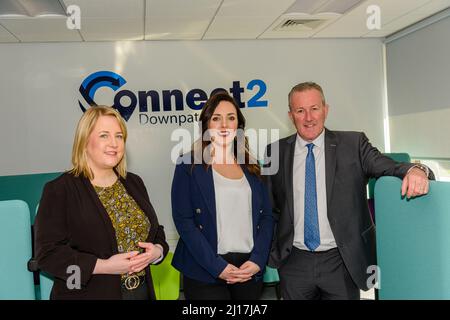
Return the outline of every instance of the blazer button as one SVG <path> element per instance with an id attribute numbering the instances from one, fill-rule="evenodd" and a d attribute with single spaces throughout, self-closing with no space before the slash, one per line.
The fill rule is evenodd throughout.
<path id="1" fill-rule="evenodd" d="M 260 229 L 260 227 L 261 226 L 257 225 L 257 229 Z"/>
<path id="2" fill-rule="evenodd" d="M 202 230 L 203 228 L 203 226 L 201 225 L 199 225 L 199 229 Z"/>
<path id="3" fill-rule="evenodd" d="M 199 208 L 197 208 L 196 211 L 197 214 L 200 214 L 201 213 L 201 209 Z"/>
<path id="4" fill-rule="evenodd" d="M 263 210 L 261 208 L 260 213 L 263 213 Z"/>

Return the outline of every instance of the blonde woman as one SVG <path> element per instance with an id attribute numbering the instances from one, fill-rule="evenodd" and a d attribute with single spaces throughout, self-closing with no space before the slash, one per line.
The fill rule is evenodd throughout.
<path id="1" fill-rule="evenodd" d="M 109 107 L 98 106 L 88 109 L 81 118 L 76 129 L 72 153 L 72 169 L 46 185 L 44 189 L 35 223 L 35 251 L 39 268 L 55 277 L 50 299 L 155 299 L 149 264 L 161 262 L 168 250 L 163 228 L 158 222 L 156 214 L 149 199 L 145 185 L 140 177 L 127 171 L 125 149 L 127 131 L 125 123 L 117 111 Z M 81 287 L 73 289 L 65 283 L 74 270 L 79 270 Z"/>

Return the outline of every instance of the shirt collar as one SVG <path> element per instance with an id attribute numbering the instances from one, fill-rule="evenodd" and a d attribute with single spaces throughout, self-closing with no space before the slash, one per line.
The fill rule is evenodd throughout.
<path id="1" fill-rule="evenodd" d="M 296 146 L 301 148 L 300 149 L 300 150 L 306 147 L 307 144 L 312 143 L 313 143 L 315 147 L 323 148 L 324 142 L 325 128 L 324 128 L 320 135 L 315 139 L 311 142 L 309 142 L 300 137 L 300 136 L 297 132 L 296 141 Z"/>

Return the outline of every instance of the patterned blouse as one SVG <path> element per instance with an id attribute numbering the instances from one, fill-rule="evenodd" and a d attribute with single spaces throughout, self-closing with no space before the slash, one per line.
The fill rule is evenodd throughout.
<path id="1" fill-rule="evenodd" d="M 112 186 L 106 187 L 93 186 L 108 214 L 115 230 L 119 253 L 125 253 L 131 251 L 138 251 L 143 250 L 138 246 L 138 242 L 145 242 L 148 236 L 150 229 L 150 222 L 148 218 L 135 201 L 127 192 L 119 178 Z M 145 269 L 135 275 L 141 276 L 145 275 Z M 128 275 L 124 274 L 121 278 L 124 278 Z"/>

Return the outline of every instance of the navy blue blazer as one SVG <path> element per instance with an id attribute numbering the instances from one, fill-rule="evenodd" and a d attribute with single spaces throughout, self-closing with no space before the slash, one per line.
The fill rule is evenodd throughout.
<path id="1" fill-rule="evenodd" d="M 171 198 L 173 219 L 180 237 L 172 261 L 172 265 L 186 276 L 192 279 L 204 282 L 215 283 L 228 263 L 217 253 L 217 231 L 215 193 L 211 166 L 206 169 L 202 164 L 197 164 L 192 168 L 192 164 L 179 163 L 176 167 L 172 184 Z M 268 259 L 274 226 L 274 220 L 268 191 L 264 183 L 256 176 L 248 172 L 243 165 L 242 168 L 251 188 L 252 196 L 253 238 L 254 246 L 249 259 L 260 267 L 260 272 L 254 276 L 256 280 L 261 278 Z"/>

